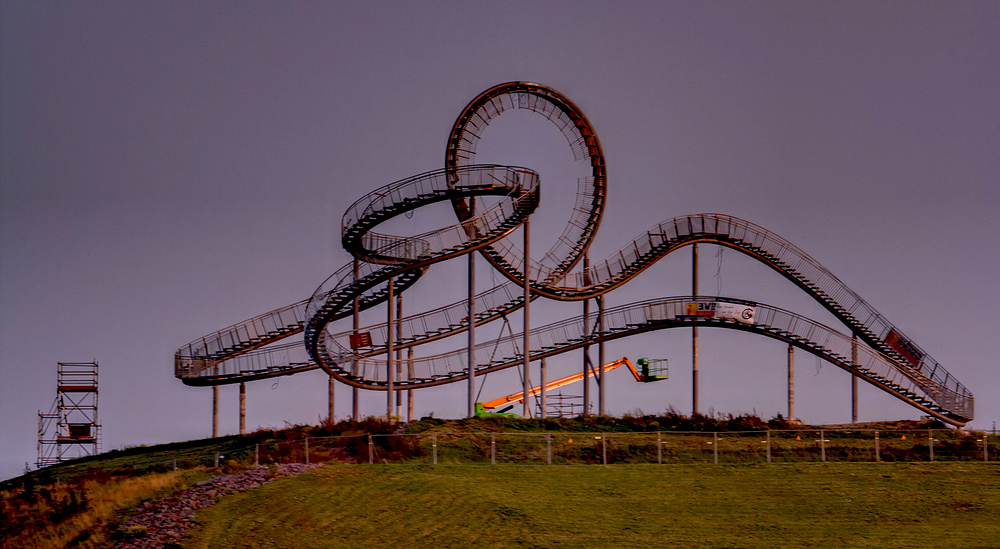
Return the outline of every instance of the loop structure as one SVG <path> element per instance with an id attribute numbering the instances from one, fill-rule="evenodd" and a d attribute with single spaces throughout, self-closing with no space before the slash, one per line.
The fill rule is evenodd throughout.
<path id="1" fill-rule="evenodd" d="M 788 343 L 824 359 L 926 413 L 954 425 L 963 425 L 974 418 L 974 395 L 906 335 L 813 258 L 783 238 L 751 222 L 723 214 L 699 214 L 674 217 L 654 225 L 615 252 L 572 273 L 591 245 L 602 218 L 607 188 L 606 163 L 595 131 L 578 107 L 552 88 L 533 83 L 509 82 L 485 90 L 465 107 L 451 130 L 443 169 L 411 177 L 372 191 L 347 208 L 341 223 L 342 245 L 356 258 L 326 279 L 308 299 L 228 327 L 191 342 L 175 354 L 175 375 L 188 385 L 216 385 L 262 379 L 321 368 L 338 380 L 356 387 L 385 391 L 388 385 L 385 356 L 389 348 L 408 349 L 451 336 L 508 315 L 524 305 L 523 285 L 527 273 L 532 299 L 583 300 L 601 296 L 623 285 L 670 253 L 690 244 L 709 243 L 737 250 L 769 266 L 816 300 L 844 324 L 847 334 L 797 314 L 761 303 L 723 297 L 679 296 L 656 298 L 605 310 L 599 320 L 596 313 L 530 329 L 525 347 L 523 333 L 479 343 L 473 353 L 475 375 L 496 371 L 537 360 L 602 342 L 662 329 L 704 325 L 752 332 Z M 576 181 L 576 199 L 563 233 L 539 261 L 526 258 L 511 235 L 537 208 L 542 193 L 538 174 L 528 168 L 475 164 L 476 148 L 492 120 L 516 108 L 541 115 L 557 127 L 588 175 Z M 386 301 L 390 283 L 397 294 L 408 290 L 433 264 L 470 253 L 480 253 L 509 280 L 476 295 L 473 304 L 463 301 L 395 320 L 391 332 L 386 323 L 343 331 L 332 330 L 333 322 Z M 468 380 L 468 349 L 406 359 L 406 372 L 392 384 L 406 390 Z M 418 235 L 393 235 L 374 232 L 383 222 L 425 206 L 450 201 L 458 222 Z M 494 197 L 490 206 L 477 212 L 469 202 L 476 197 Z M 751 312 L 741 317 L 713 313 L 735 307 Z M 565 193 L 567 182 L 546 182 L 546 188 Z M 304 344 L 287 338 L 304 333 Z M 691 310 L 714 311 L 710 314 L 691 314 Z M 361 341 L 351 338 L 362 332 L 367 336 Z"/>

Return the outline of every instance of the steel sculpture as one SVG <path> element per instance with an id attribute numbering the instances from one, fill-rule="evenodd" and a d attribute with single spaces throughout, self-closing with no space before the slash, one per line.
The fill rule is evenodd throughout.
<path id="1" fill-rule="evenodd" d="M 389 350 L 408 349 L 463 332 L 516 311 L 527 303 L 523 286 L 527 276 L 531 299 L 574 301 L 597 298 L 623 285 L 666 255 L 685 246 L 706 243 L 733 248 L 771 267 L 819 302 L 847 327 L 848 335 L 790 312 L 756 302 L 752 323 L 725 317 L 683 314 L 689 306 L 742 303 L 734 299 L 695 296 L 667 297 L 605 309 L 602 315 L 590 314 L 474 345 L 476 376 L 607 341 L 663 328 L 713 326 L 753 332 L 788 343 L 822 358 L 936 418 L 960 427 L 974 418 L 974 395 L 900 330 L 814 259 L 785 239 L 749 221 L 722 214 L 683 215 L 653 225 L 615 253 L 572 272 L 586 252 L 601 221 L 607 189 L 605 162 L 596 133 L 579 108 L 555 90 L 536 84 L 512 81 L 486 90 L 467 105 L 451 129 L 444 168 L 393 183 L 364 196 L 348 208 L 341 223 L 343 247 L 357 258 L 323 282 L 310 298 L 209 334 L 182 347 L 175 355 L 175 375 L 188 385 L 203 386 L 245 382 L 321 368 L 346 385 L 375 390 L 425 388 L 469 379 L 468 349 L 407 360 L 408 374 L 392 381 L 384 357 Z M 511 234 L 529 219 L 542 193 L 537 174 L 527 168 L 475 164 L 476 145 L 490 121 L 512 109 L 527 109 L 549 119 L 566 138 L 577 162 L 586 163 L 588 176 L 577 182 L 576 203 L 560 239 L 538 261 L 527 258 Z M 475 298 L 395 320 L 391 339 L 388 323 L 363 328 L 370 337 L 359 345 L 356 329 L 335 331 L 333 323 L 376 305 L 411 287 L 434 263 L 478 251 L 509 281 L 477 294 Z M 459 223 L 420 235 L 385 235 L 372 230 L 391 218 L 439 201 L 451 201 Z M 469 200 L 479 196 L 499 197 L 493 207 L 474 212 Z M 305 344 L 281 340 L 303 332 Z"/>

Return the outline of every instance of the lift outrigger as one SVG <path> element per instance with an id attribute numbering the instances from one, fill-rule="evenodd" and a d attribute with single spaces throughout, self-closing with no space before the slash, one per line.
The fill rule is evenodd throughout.
<path id="1" fill-rule="evenodd" d="M 626 356 L 604 365 L 605 373 L 626 365 L 637 382 L 646 383 L 668 379 L 668 372 L 667 359 L 652 359 L 642 358 L 638 359 L 639 369 L 637 369 Z M 520 391 L 486 402 L 475 402 L 475 415 L 481 417 L 494 417 L 499 416 L 520 417 L 520 414 L 505 413 L 524 400 L 524 391 Z M 583 380 L 585 373 L 578 372 L 545 384 L 545 390 L 549 391 Z M 541 391 L 541 384 L 528 389 L 528 398 L 535 396 Z M 594 373 L 593 369 L 588 369 L 586 377 L 592 377 Z"/>

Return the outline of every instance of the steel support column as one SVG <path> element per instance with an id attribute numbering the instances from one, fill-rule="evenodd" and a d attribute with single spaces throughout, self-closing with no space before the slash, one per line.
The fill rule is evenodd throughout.
<path id="1" fill-rule="evenodd" d="M 332 376 L 328 376 L 328 421 L 332 424 L 335 420 L 335 378 Z"/>
<path id="2" fill-rule="evenodd" d="M 212 436 L 213 438 L 218 437 L 219 413 L 219 386 L 214 384 L 213 389 L 213 409 Z"/>
<path id="3" fill-rule="evenodd" d="M 795 417 L 794 412 L 794 348 L 792 344 L 789 344 L 787 354 L 788 386 L 788 419 L 792 421 Z"/>
<path id="4" fill-rule="evenodd" d="M 546 359 L 542 358 L 540 362 L 540 391 L 541 395 L 540 399 L 541 413 L 540 415 L 543 419 L 547 417 L 546 382 L 547 384 Z"/>
<path id="5" fill-rule="evenodd" d="M 407 422 L 413 422 L 413 389 L 407 389 Z M 408 367 L 407 365 L 408 379 L 412 380 L 414 376 L 414 368 L 413 364 L 414 350 L 412 346 L 408 350 Z"/>
<path id="6" fill-rule="evenodd" d="M 692 414 L 698 414 L 699 408 L 699 353 L 698 326 L 692 327 Z M 698 297 L 698 243 L 692 245 L 692 295 Z"/>
<path id="7" fill-rule="evenodd" d="M 852 402 L 852 424 L 858 423 L 858 377 L 856 374 L 852 374 L 851 380 L 852 380 L 851 388 Z M 856 367 L 858 366 L 858 343 L 857 334 L 855 333 L 852 338 L 852 365 Z"/>
<path id="8" fill-rule="evenodd" d="M 357 336 L 360 325 L 360 307 L 359 297 L 357 295 L 353 300 L 353 334 Z M 355 421 L 360 421 L 359 404 L 359 387 L 352 387 L 352 416 Z M 355 259 L 353 263 L 353 273 L 355 282 L 358 278 L 359 272 L 359 260 Z M 352 360 L 352 374 L 358 376 L 358 364 L 356 358 Z"/>
<path id="9" fill-rule="evenodd" d="M 586 416 L 589 415 L 589 402 L 590 398 L 588 370 L 590 361 L 589 358 L 589 345 L 583 346 L 583 411 L 582 415 Z M 583 299 L 583 319 L 584 327 L 583 336 L 586 341 L 589 337 L 590 333 L 589 306 L 589 299 Z M 588 270 L 589 266 L 589 255 L 585 251 L 583 258 L 584 286 L 588 286 L 590 282 Z"/>
<path id="10" fill-rule="evenodd" d="M 522 413 L 524 418 L 530 417 L 529 410 L 529 400 L 528 396 L 529 392 L 530 340 L 529 334 L 530 330 L 530 232 L 529 219 L 526 218 L 523 225 L 524 235 L 524 264 L 523 268 L 524 279 L 523 328 L 523 409 Z"/>
<path id="11" fill-rule="evenodd" d="M 476 374 L 475 369 L 476 365 L 475 350 L 475 260 L 477 252 L 468 253 L 468 330 L 467 379 L 468 391 L 467 416 L 471 418 L 475 416 L 475 388 L 476 382 L 475 378 Z M 474 199 L 470 201 L 470 215 L 474 215 Z"/>
<path id="12" fill-rule="evenodd" d="M 601 416 L 605 415 L 605 354 L 604 343 L 602 340 L 598 345 L 599 350 L 598 385 L 598 414 Z M 597 296 L 598 312 L 598 332 L 603 334 L 605 328 L 604 323 L 604 295 Z"/>
<path id="13" fill-rule="evenodd" d="M 396 299 L 397 310 L 396 313 L 396 322 L 395 337 L 397 341 L 401 339 L 403 311 L 403 305 L 402 294 L 397 294 Z M 395 361 L 395 380 L 403 380 L 402 373 L 403 350 L 397 347 Z M 396 389 L 396 417 L 402 418 L 402 390 Z"/>
<path id="14" fill-rule="evenodd" d="M 387 287 L 388 302 L 387 326 L 386 324 L 387 336 L 386 343 L 387 347 L 386 358 L 387 363 L 386 367 L 387 409 L 387 420 L 391 422 L 393 414 L 393 373 L 394 331 L 395 326 L 394 315 L 395 310 L 394 295 L 394 278 L 389 278 Z"/>
<path id="15" fill-rule="evenodd" d="M 246 434 L 246 392 L 245 383 L 241 381 L 239 391 L 239 433 L 242 435 Z"/>

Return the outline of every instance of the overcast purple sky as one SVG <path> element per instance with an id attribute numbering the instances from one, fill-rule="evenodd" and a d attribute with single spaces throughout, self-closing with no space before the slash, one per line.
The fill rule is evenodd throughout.
<path id="1" fill-rule="evenodd" d="M 200 335 L 304 298 L 349 257 L 339 245 L 339 223 L 344 207 L 375 187 L 442 166 L 448 131 L 461 110 L 479 91 L 508 80 L 536 81 L 563 92 L 582 108 L 599 134 L 609 166 L 609 204 L 590 257 L 602 258 L 659 220 L 699 212 L 727 213 L 758 223 L 795 243 L 827 267 L 959 378 L 976 395 L 976 429 L 989 429 L 1000 417 L 1000 35 L 1000 4 L 993 2 L 441 2 L 1 2 L 0 9 L 0 479 L 14 476 L 36 459 L 36 413 L 55 398 L 56 362 L 98 360 L 101 370 L 100 416 L 106 449 L 206 437 L 211 434 L 211 389 L 186 387 L 172 375 L 175 349 Z M 739 332 L 704 330 L 701 335 L 702 409 L 769 416 L 785 411 L 785 345 Z M 575 183 L 560 173 L 569 149 L 544 119 L 513 117 L 482 143 L 496 161 L 540 167 L 544 202 L 533 235 L 539 257 L 560 231 Z M 609 412 L 690 410 L 690 330 L 667 330 L 608 344 L 608 356 L 670 358 L 671 380 L 637 387 L 625 373 L 609 375 Z M 786 307 L 832 324 L 832 318 L 788 282 L 743 255 L 703 245 L 701 289 Z M 326 375 L 311 373 L 248 384 L 248 427 L 317 422 L 326 412 Z M 797 361 L 796 412 L 807 423 L 842 423 L 850 420 L 850 375 L 800 352 Z M 680 251 L 608 297 L 609 305 L 690 292 L 690 251 Z M 445 304 L 460 294 L 464 266 L 436 267 L 405 298 L 409 313 Z M 416 414 L 456 418 L 465 412 L 463 383 L 417 393 Z M 861 387 L 861 420 L 918 418 L 920 413 L 872 387 Z M 237 431 L 237 386 L 222 387 L 222 433 Z M 514 371 L 490 375 L 482 399 L 498 397 L 520 385 Z M 539 323 L 577 313 L 580 306 L 542 303 L 531 308 Z M 361 405 L 365 414 L 385 413 L 383 393 L 364 393 Z M 579 355 L 550 362 L 550 378 L 577 370 Z M 337 415 L 350 413 L 349 389 L 339 387 Z M 491 279 L 484 266 L 478 279 L 484 288 Z M 435 220 L 418 211 L 413 224 Z"/>

